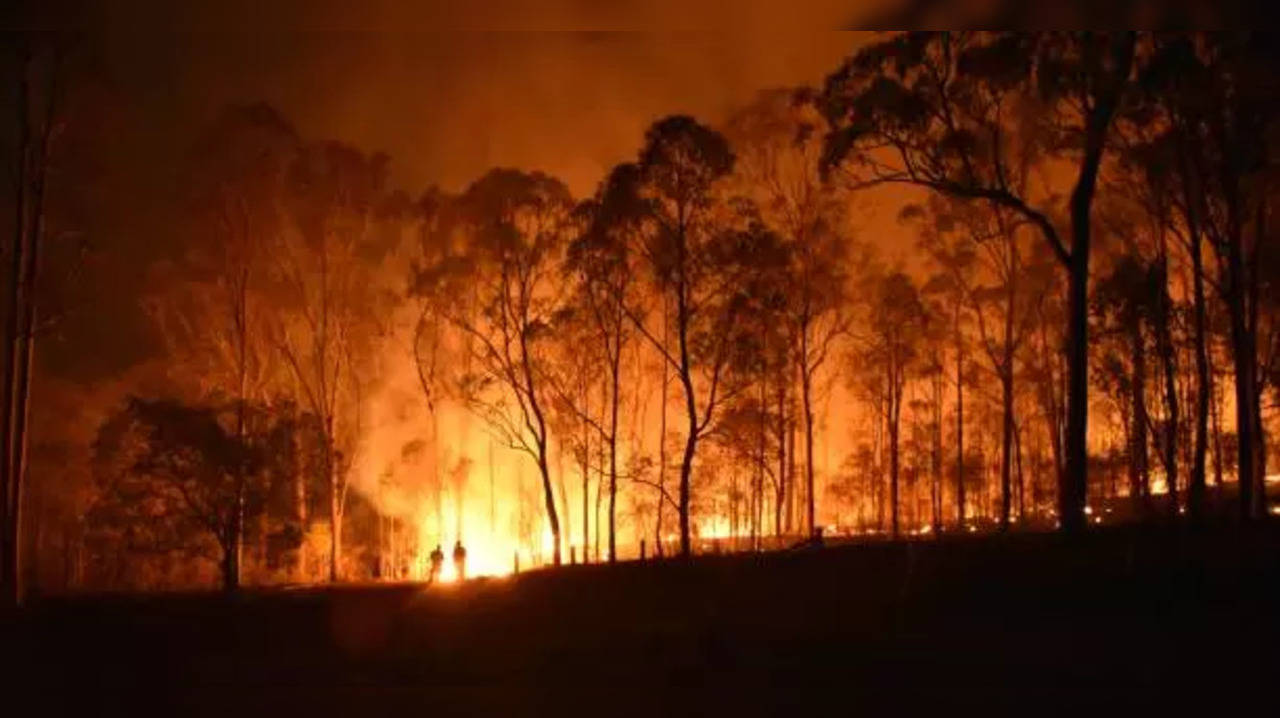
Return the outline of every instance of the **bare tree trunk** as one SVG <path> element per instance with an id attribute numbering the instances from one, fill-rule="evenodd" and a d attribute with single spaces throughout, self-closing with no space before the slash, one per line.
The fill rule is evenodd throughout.
<path id="1" fill-rule="evenodd" d="M 1248 274 L 1248 331 L 1253 349 L 1253 372 L 1252 401 L 1250 411 L 1253 424 L 1254 446 L 1254 463 L 1253 516 L 1259 519 L 1265 518 L 1268 512 L 1265 482 L 1267 460 L 1266 431 L 1262 418 L 1262 392 L 1263 380 L 1260 376 L 1257 341 L 1259 330 L 1260 284 L 1261 264 L 1260 255 L 1268 238 L 1266 224 L 1269 197 L 1264 191 L 1257 204 L 1254 228 L 1255 238 L 1249 263 L 1252 270 Z"/>
<path id="2" fill-rule="evenodd" d="M 1000 378 L 1002 390 L 1002 428 L 1000 478 L 1001 496 L 1001 510 L 999 524 L 1000 531 L 1005 532 L 1009 527 L 1011 507 L 1011 487 L 1013 436 L 1014 431 L 1013 400 L 1013 381 L 1011 364 L 1002 369 Z M 1006 360 L 1011 361 L 1011 358 L 1006 351 Z"/>
<path id="3" fill-rule="evenodd" d="M 617 469 L 617 443 L 619 420 L 621 337 L 619 333 L 617 350 L 613 358 L 612 365 L 610 389 L 610 425 L 608 441 L 609 463 L 608 539 L 608 561 L 613 564 L 616 560 L 616 527 Z M 619 332 L 621 327 L 619 322 Z"/>
<path id="4" fill-rule="evenodd" d="M 544 506 L 552 534 L 553 542 L 553 562 L 555 566 L 560 566 L 562 561 L 561 530 L 558 518 L 546 454 L 546 438 L 539 437 L 537 441 L 537 462 L 543 487 Z"/>
<path id="5" fill-rule="evenodd" d="M 587 421 L 582 421 L 582 455 L 580 463 L 580 467 L 582 482 L 582 551 L 583 563 L 588 563 L 588 549 L 590 545 L 590 537 L 589 504 L 591 428 Z M 590 414 L 588 393 L 584 383 L 582 400 L 584 413 Z M 566 521 L 568 518 L 568 509 L 566 505 Z"/>
<path id="6" fill-rule="evenodd" d="M 1101 132 L 1091 139 L 1094 145 L 1091 170 L 1083 170 L 1071 200 L 1071 216 L 1073 240 L 1069 267 L 1067 356 L 1068 360 L 1068 390 L 1065 456 L 1066 464 L 1062 484 L 1059 489 L 1059 513 L 1062 530 L 1067 533 L 1077 533 L 1086 528 L 1084 510 L 1087 498 L 1088 346 L 1088 294 L 1091 227 L 1090 209 L 1101 152 Z"/>
<path id="7" fill-rule="evenodd" d="M 1066 469 L 1063 485 L 1060 489 L 1060 514 L 1063 530 L 1068 533 L 1079 532 L 1084 528 L 1084 508 L 1087 496 L 1087 476 L 1088 324 L 1087 320 L 1088 288 L 1088 205 L 1081 210 L 1073 209 L 1073 220 L 1083 227 L 1076 230 L 1076 241 L 1073 245 L 1072 270 L 1070 275 L 1068 356 L 1069 366 L 1068 410 L 1066 440 Z"/>
<path id="8" fill-rule="evenodd" d="M 1267 462 L 1267 437 L 1261 414 L 1261 402 L 1255 389 L 1255 396 L 1259 398 L 1253 408 L 1255 447 L 1254 513 L 1256 518 L 1266 518 L 1268 511 L 1268 498 L 1265 487 L 1265 481 Z"/>
<path id="9" fill-rule="evenodd" d="M 29 51 L 25 49 L 19 69 L 21 75 L 17 106 L 17 120 L 19 131 L 16 170 L 15 226 L 8 285 L 4 334 L 4 357 L 3 406 L 0 412 L 0 439 L 3 443 L 3 459 L 0 463 L 0 478 L 4 493 L 0 508 L 0 523 L 3 533 L 0 539 L 0 584 L 4 589 L 6 603 L 17 604 L 21 601 L 18 537 L 19 507 L 13 502 L 19 480 L 14 470 L 15 411 L 18 371 L 23 343 L 19 331 L 20 310 L 23 298 L 22 279 L 25 256 L 28 251 L 29 223 L 28 177 L 31 149 L 29 72 L 31 62 Z"/>
<path id="10" fill-rule="evenodd" d="M 660 415 L 658 485 L 657 508 L 655 526 L 655 549 L 657 557 L 662 558 L 664 554 L 662 527 L 666 496 L 665 483 L 667 465 L 666 444 L 667 422 L 667 410 L 668 366 L 667 361 L 661 362 Z M 668 320 L 666 298 L 663 298 L 663 340 L 665 345 L 667 337 Z"/>
<path id="11" fill-rule="evenodd" d="M 9 528 L 12 542 L 14 573 L 14 589 L 19 603 L 25 595 L 25 575 L 23 569 L 23 519 L 25 511 L 24 502 L 27 463 L 28 439 L 27 433 L 30 411 L 31 374 L 34 361 L 35 327 L 35 267 L 38 260 L 40 234 L 42 230 L 41 211 L 37 210 L 35 228 L 28 259 L 29 267 L 25 281 L 27 286 L 23 320 L 20 331 L 22 344 L 17 382 L 17 396 L 14 408 L 15 418 L 12 434 L 12 451 L 10 516 L 12 523 Z"/>
<path id="12" fill-rule="evenodd" d="M 1255 517 L 1254 477 L 1255 473 L 1255 424 L 1253 407 L 1256 401 L 1255 390 L 1256 351 L 1247 321 L 1245 264 L 1242 246 L 1242 232 L 1237 218 L 1228 219 L 1232 227 L 1227 249 L 1228 273 L 1227 299 L 1232 342 L 1235 389 L 1237 429 L 1237 476 L 1241 519 L 1248 520 Z"/>
<path id="13" fill-rule="evenodd" d="M 326 451 L 326 470 L 330 491 L 330 541 L 329 564 L 329 582 L 338 582 L 340 573 L 341 553 L 341 516 L 339 502 L 338 469 L 336 465 L 332 443 L 332 422 L 328 433 Z"/>
<path id="14" fill-rule="evenodd" d="M 607 443 L 602 437 L 597 446 L 598 450 L 597 459 L 599 468 L 597 472 L 595 497 L 593 513 L 593 520 L 596 530 L 592 536 L 593 542 L 593 561 L 600 562 L 601 530 L 601 509 L 604 491 L 605 473 L 604 467 L 608 459 L 607 455 L 608 451 Z"/>
<path id="15" fill-rule="evenodd" d="M 875 406 L 875 445 L 876 449 L 875 478 L 873 485 L 873 496 L 876 514 L 876 531 L 883 531 L 885 527 L 885 491 L 882 479 L 886 477 L 884 471 L 886 467 L 886 456 L 888 452 L 888 433 L 887 429 L 889 421 L 887 406 L 887 389 L 877 392 L 874 398 Z"/>
<path id="16" fill-rule="evenodd" d="M 795 497 L 798 490 L 796 471 L 797 470 L 796 457 L 797 422 L 793 420 L 789 425 L 787 433 L 788 459 L 786 469 L 788 477 L 787 481 L 789 489 L 786 496 L 785 518 L 786 522 L 786 532 L 791 533 L 795 528 L 797 522 Z"/>
<path id="17" fill-rule="evenodd" d="M 1066 470 L 1059 493 L 1061 528 L 1068 534 L 1080 532 L 1086 527 L 1084 511 L 1087 499 L 1088 454 L 1087 449 L 1088 407 L 1088 298 L 1091 248 L 1091 208 L 1109 126 L 1119 106 L 1131 69 L 1136 41 L 1136 33 L 1126 32 L 1118 37 L 1111 50 L 1116 65 L 1086 116 L 1083 160 L 1070 200 L 1072 243 L 1069 259 L 1068 320 L 1067 350 L 1069 362 L 1066 444 Z"/>
<path id="18" fill-rule="evenodd" d="M 590 490 L 590 465 L 589 458 L 585 458 L 582 467 L 582 551 L 583 563 L 588 563 L 588 550 L 590 546 L 590 504 L 589 500 Z"/>
<path id="19" fill-rule="evenodd" d="M 294 436 L 294 482 L 295 515 L 298 526 L 298 536 L 299 542 L 297 560 L 297 579 L 301 581 L 307 579 L 307 525 L 308 521 L 307 492 L 307 486 L 302 441 L 300 436 Z"/>
<path id="20" fill-rule="evenodd" d="M 1203 519 L 1205 511 L 1206 458 L 1208 435 L 1208 421 L 1210 405 L 1210 381 L 1206 323 L 1206 305 L 1202 246 L 1195 207 L 1198 199 L 1189 192 L 1187 197 L 1190 252 L 1192 263 L 1194 306 L 1193 314 L 1196 373 L 1196 410 L 1194 433 L 1194 455 L 1192 461 L 1189 486 L 1189 509 L 1193 522 Z"/>
<path id="21" fill-rule="evenodd" d="M 1026 518 L 1025 503 L 1025 478 L 1023 468 L 1023 454 L 1021 438 L 1021 426 L 1015 423 L 1014 430 L 1014 456 L 1016 461 L 1017 489 L 1017 509 L 1018 517 L 1020 522 L 1025 522 Z"/>
<path id="22" fill-rule="evenodd" d="M 1146 395 L 1145 382 L 1146 378 L 1145 343 L 1140 325 L 1135 317 L 1130 327 L 1132 375 L 1131 384 L 1133 412 L 1131 447 L 1131 460 L 1135 469 L 1137 495 L 1141 497 L 1144 507 L 1149 505 L 1150 498 L 1150 485 L 1148 451 L 1148 436 L 1149 416 L 1146 404 Z"/>
<path id="23" fill-rule="evenodd" d="M 246 264 L 239 274 L 234 291 L 235 312 L 234 317 L 237 346 L 236 436 L 243 449 L 246 433 L 247 368 L 248 270 Z M 230 573 L 227 586 L 231 590 L 239 589 L 241 578 L 244 546 L 245 518 L 246 468 L 242 456 L 236 461 L 236 490 L 234 511 Z"/>
<path id="24" fill-rule="evenodd" d="M 691 432 L 686 440 L 682 456 L 679 479 L 678 498 L 678 520 L 680 536 L 680 554 L 682 558 L 688 558 L 691 554 L 690 514 L 691 497 L 690 486 L 692 467 L 692 461 L 696 451 L 697 436 Z"/>
<path id="25" fill-rule="evenodd" d="M 1009 529 L 1011 506 L 1011 482 L 1014 423 L 1014 350 L 1015 314 L 1020 263 L 1016 242 L 1010 234 L 1009 238 L 1009 263 L 1006 281 L 1007 285 L 1004 330 L 1000 376 L 1002 395 L 1001 499 L 1000 531 L 1005 532 Z"/>
<path id="26" fill-rule="evenodd" d="M 1178 444 L 1180 421 L 1178 395 L 1176 385 L 1176 354 L 1173 344 L 1170 325 L 1171 301 L 1168 294 L 1167 281 L 1167 253 L 1162 249 L 1159 267 L 1160 283 L 1156 321 L 1156 335 L 1163 368 L 1167 424 L 1163 447 L 1164 465 L 1166 472 L 1171 515 L 1176 517 L 1178 513 Z"/>
<path id="27" fill-rule="evenodd" d="M 1224 466 L 1224 456 L 1222 422 L 1222 413 L 1220 391 L 1220 383 L 1215 380 L 1211 369 L 1209 377 L 1210 414 L 1213 448 L 1214 488 L 1220 492 L 1223 484 Z"/>
<path id="28" fill-rule="evenodd" d="M 888 426 L 890 473 L 890 498 L 891 534 L 894 539 L 899 538 L 899 426 L 901 397 L 900 380 L 898 374 L 900 369 L 891 365 L 888 378 Z"/>
<path id="29" fill-rule="evenodd" d="M 677 294 L 677 334 L 680 358 L 679 376 L 685 396 L 685 405 L 688 431 L 681 463 L 678 506 L 681 558 L 688 558 L 691 554 L 690 513 L 692 465 L 696 451 L 700 428 L 698 422 L 695 389 L 693 385 L 688 333 L 690 316 L 686 298 L 684 285 L 682 277 Z M 682 236 L 679 244 L 680 256 L 680 266 L 684 267 L 684 242 Z"/>
<path id="30" fill-rule="evenodd" d="M 963 375 L 963 348 L 960 327 L 960 305 L 957 301 L 954 323 L 956 354 L 956 374 L 955 378 L 956 390 L 956 486 L 957 526 L 960 531 L 964 531 L 966 518 L 966 509 L 964 459 L 964 406 Z"/>
<path id="31" fill-rule="evenodd" d="M 19 148 L 19 161 L 24 165 L 19 173 L 25 186 L 28 171 L 33 182 L 29 208 L 25 203 L 17 208 L 19 228 L 26 232 L 14 248 L 15 266 L 21 261 L 21 280 L 14 293 L 19 297 L 20 323 L 15 337 L 20 346 L 15 345 L 11 361 L 16 364 L 16 385 L 9 389 L 10 372 L 6 372 L 6 395 L 14 404 L 5 403 L 5 413 L 12 411 L 11 425 L 5 427 L 8 518 L 4 566 L 7 571 L 0 575 L 0 585 L 9 585 L 7 599 L 17 605 L 24 597 L 23 547 L 24 485 L 26 478 L 31 381 L 36 333 L 38 275 L 40 266 L 40 252 L 44 234 L 48 164 L 57 113 L 58 57 L 52 70 L 38 147 L 29 147 L 29 130 L 30 88 L 27 74 L 29 65 L 27 56 L 23 63 L 19 105 L 22 142 Z M 19 199 L 25 199 L 25 188 L 19 188 Z"/>
<path id="32" fill-rule="evenodd" d="M 767 429 L 764 411 L 763 401 L 765 394 L 762 374 L 760 383 L 761 389 L 759 399 L 761 403 L 757 431 L 757 444 L 755 456 L 755 472 L 753 510 L 753 547 L 757 552 L 762 549 L 764 530 L 764 489 L 767 467 L 766 462 L 767 458 L 766 453 Z"/>
<path id="33" fill-rule="evenodd" d="M 931 525 L 935 537 L 941 533 L 942 525 L 943 450 L 943 431 L 942 427 L 943 417 L 942 407 L 943 399 L 943 369 L 940 355 L 935 363 L 937 371 L 934 378 L 933 406 L 934 410 L 933 425 L 932 475 L 931 498 Z"/>
<path id="34" fill-rule="evenodd" d="M 812 404 L 812 369 L 808 364 L 808 340 L 807 327 L 802 332 L 801 358 L 802 362 L 801 379 L 802 402 L 804 414 L 805 466 L 807 525 L 808 535 L 813 536 L 816 530 L 815 517 L 815 484 L 814 477 L 815 471 L 813 454 L 814 440 L 814 416 Z"/>
<path id="35" fill-rule="evenodd" d="M 779 373 L 777 387 L 777 409 L 778 413 L 776 430 L 777 450 L 777 474 L 776 478 L 777 486 L 774 508 L 775 516 L 775 535 L 780 537 L 784 534 L 783 517 L 783 512 L 788 492 L 787 475 L 787 428 L 788 422 L 786 409 L 787 399 L 787 373 L 784 361 L 784 369 Z"/>

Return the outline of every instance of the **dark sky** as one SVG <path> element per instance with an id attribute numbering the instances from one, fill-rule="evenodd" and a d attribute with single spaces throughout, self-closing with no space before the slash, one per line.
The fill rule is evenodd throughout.
<path id="1" fill-rule="evenodd" d="M 456 190 L 494 165 L 539 169 L 563 178 L 578 195 L 589 193 L 607 168 L 634 155 L 649 122 L 676 111 L 715 123 L 762 88 L 819 83 L 862 38 L 826 29 L 843 25 L 847 2 L 816 2 L 808 15 L 763 0 L 729 3 L 604 3 L 558 0 L 547 3 L 489 2 L 483 14 L 452 3 L 366 4 L 355 18 L 327 9 L 337 3 L 108 3 L 68 16 L 93 29 L 101 103 L 80 109 L 105 132 L 84 217 L 86 238 L 94 250 L 76 282 L 85 310 L 69 315 L 45 347 L 44 362 L 54 373 L 87 382 L 115 376 L 155 351 L 137 300 L 157 259 L 180 254 L 185 240 L 179 228 L 182 158 L 197 136 L 226 104 L 265 101 L 277 107 L 307 139 L 335 139 L 391 155 L 394 184 L 414 194 L 435 183 Z M 487 31 L 496 27 L 574 28 L 580 31 Z"/>
<path id="2" fill-rule="evenodd" d="M 800 30 L 666 33 L 358 32 L 350 31 L 168 34 L 134 30 L 111 34 L 107 50 L 131 126 L 148 141 L 181 145 L 225 103 L 264 100 L 284 111 L 305 137 L 343 139 L 369 150 L 387 151 L 393 158 L 397 183 L 415 190 L 433 182 L 455 188 L 495 164 L 541 169 L 563 177 L 577 193 L 588 192 L 606 168 L 634 153 L 646 125 L 664 113 L 687 112 L 714 122 L 761 87 L 819 82 L 852 47 L 857 38 L 837 33 Z"/>

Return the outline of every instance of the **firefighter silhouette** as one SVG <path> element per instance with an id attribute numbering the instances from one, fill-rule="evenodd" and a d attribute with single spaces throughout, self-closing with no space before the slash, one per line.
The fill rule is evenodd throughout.
<path id="1" fill-rule="evenodd" d="M 463 546 L 460 540 L 455 543 L 453 554 L 453 560 L 455 567 L 455 572 L 458 580 L 464 580 L 466 576 L 465 572 L 466 554 L 466 550 Z"/>
<path id="2" fill-rule="evenodd" d="M 429 581 L 434 582 L 439 578 L 444 559 L 444 555 L 439 545 L 437 545 L 430 555 L 430 566 Z"/>

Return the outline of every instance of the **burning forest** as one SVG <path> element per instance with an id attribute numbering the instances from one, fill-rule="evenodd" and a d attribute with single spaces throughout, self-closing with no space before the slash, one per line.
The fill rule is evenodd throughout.
<path id="1" fill-rule="evenodd" d="M 265 103 L 227 104 L 171 159 L 178 183 L 166 196 L 175 240 L 139 273 L 135 297 L 154 351 L 117 378 L 89 388 L 103 398 L 69 427 L 65 415 L 40 416 L 67 392 L 84 394 L 33 351 L 44 337 L 28 315 L 56 332 L 65 295 L 86 298 L 74 275 L 94 268 L 96 245 L 76 224 L 94 191 L 76 173 L 91 121 L 73 48 L 27 37 L 16 79 L 21 80 L 20 251 L 12 252 L 18 279 L 7 310 L 17 319 L 9 415 L 11 515 L 26 515 L 20 549 L 26 573 L 43 591 L 423 579 L 434 547 L 464 541 L 475 575 L 547 565 L 763 549 L 807 539 L 1081 527 L 1164 515 L 1267 513 L 1266 437 L 1273 427 L 1277 334 L 1267 152 L 1273 100 L 1265 46 L 1218 35 L 908 35 L 849 39 L 857 47 L 819 86 L 763 90 L 716 118 L 674 114 L 652 120 L 629 153 L 584 192 L 539 169 L 493 168 L 453 189 L 396 184 L 393 156 L 305 135 L 282 110 Z M 66 300 L 65 312 L 92 317 L 93 305 Z"/>
<path id="2" fill-rule="evenodd" d="M 5 33 L 5 163 L 15 181 L 1 204 L 15 231 L 5 234 L 4 591 L 9 606 L 78 595 L 218 591 L 268 596 L 345 584 L 492 607 L 562 576 L 625 605 L 668 581 L 705 581 L 708 594 L 755 580 L 735 566 L 768 565 L 802 583 L 827 554 L 853 571 L 906 550 L 901 596 L 920 580 L 945 594 L 955 565 L 986 567 L 1034 553 L 1110 567 L 1112 538 L 1147 557 L 1174 550 L 1150 536 L 1220 531 L 1268 536 L 1280 477 L 1268 452 L 1280 426 L 1280 242 L 1277 197 L 1277 43 L 1269 33 L 1120 31 L 843 33 L 734 41 L 626 34 L 389 36 L 198 35 L 181 47 L 134 31 Z"/>

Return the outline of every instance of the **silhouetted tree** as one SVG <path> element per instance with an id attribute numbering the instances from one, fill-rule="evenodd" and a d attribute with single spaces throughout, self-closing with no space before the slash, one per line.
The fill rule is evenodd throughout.
<path id="1" fill-rule="evenodd" d="M 746 450 L 754 468 L 753 493 L 753 533 L 757 549 L 764 532 L 764 492 L 767 483 L 772 488 L 774 535 L 781 535 L 787 471 L 785 456 L 787 433 L 785 425 L 787 389 L 791 382 L 792 352 L 795 346 L 791 332 L 794 327 L 787 320 L 794 287 L 789 254 L 794 248 L 756 219 L 753 205 L 747 204 L 740 209 L 749 215 L 747 229 L 730 235 L 736 245 L 728 248 L 741 264 L 737 290 L 732 300 L 737 306 L 738 321 L 730 331 L 732 343 L 728 370 L 731 385 L 744 388 L 732 403 L 738 416 L 737 431 L 728 432 L 731 453 Z"/>
<path id="2" fill-rule="evenodd" d="M 294 231 L 285 234 L 275 246 L 273 279 L 277 302 L 276 343 L 290 370 L 299 400 L 321 421 L 325 438 L 324 474 L 328 479 L 330 531 L 329 580 L 339 580 L 342 562 L 342 523 L 350 482 L 349 469 L 360 435 L 361 381 L 376 323 L 369 320 L 379 309 L 367 271 L 369 257 L 376 258 L 370 233 L 384 192 L 387 158 L 382 155 L 367 156 L 348 146 L 331 142 L 305 146 L 289 169 L 290 207 Z"/>
<path id="3" fill-rule="evenodd" d="M 233 398 L 236 415 L 235 436 L 243 438 L 248 402 L 262 398 L 272 377 L 274 352 L 267 339 L 266 309 L 271 301 L 264 288 L 272 247 L 285 230 L 286 175 L 297 150 L 298 137 L 288 122 L 267 105 L 229 107 L 191 152 L 189 209 L 192 215 L 192 229 L 202 240 L 166 277 L 182 283 L 161 288 L 164 294 L 147 303 L 168 347 L 170 360 L 188 365 L 195 395 L 221 392 Z M 229 580 L 233 587 L 240 583 L 244 529 L 243 516 L 236 514 Z M 243 504 L 244 480 L 238 477 L 239 504 Z"/>
<path id="4" fill-rule="evenodd" d="M 13 238 L 6 251 L 9 268 L 0 305 L 4 310 L 2 382 L 0 389 L 0 441 L 3 445 L 3 457 L 0 461 L 0 485 L 4 493 L 0 506 L 0 591 L 7 606 L 23 602 L 23 511 L 29 441 L 28 432 L 33 361 L 40 318 L 40 276 L 44 246 L 47 241 L 49 185 L 58 140 L 65 126 L 71 42 L 60 34 L 22 36 L 12 46 L 16 48 L 16 139 L 13 146 L 12 186 Z"/>
<path id="5" fill-rule="evenodd" d="M 970 305 L 967 296 L 976 261 L 974 249 L 966 237 L 938 230 L 949 230 L 952 226 L 950 216 L 944 213 L 934 215 L 931 219 L 940 225 L 935 229 L 925 228 L 920 237 L 919 243 L 937 269 L 937 273 L 930 277 L 921 289 L 922 295 L 938 297 L 950 315 L 950 331 L 955 371 L 951 379 L 955 387 L 955 464 L 954 468 L 957 529 L 963 530 L 966 520 L 964 415 L 967 355 L 969 342 L 965 329 L 966 320 L 971 316 Z M 927 220 L 917 207 L 911 206 L 904 210 L 904 220 L 919 215 Z"/>
<path id="6" fill-rule="evenodd" d="M 1260 517 L 1265 511 L 1265 434 L 1262 419 L 1258 333 L 1263 299 L 1261 270 L 1266 264 L 1270 184 L 1266 178 L 1275 172 L 1271 142 L 1277 122 L 1277 85 L 1270 69 L 1276 63 L 1276 46 L 1269 34 L 1247 33 L 1202 33 L 1189 36 L 1157 36 L 1145 84 L 1158 99 L 1153 119 L 1166 127 L 1176 160 L 1164 169 L 1182 178 L 1181 205 L 1193 261 L 1197 261 L 1201 236 L 1214 248 L 1218 261 L 1218 279 L 1214 283 L 1227 306 L 1233 363 L 1237 433 L 1237 461 L 1242 517 Z M 1207 380 L 1196 390 L 1201 399 L 1208 393 Z M 1207 347 L 1196 359 L 1207 364 Z M 1192 475 L 1193 493 L 1200 479 Z M 1204 320 L 1197 309 L 1198 325 Z M 1197 436 L 1201 429 L 1198 409 Z"/>
<path id="7" fill-rule="evenodd" d="M 731 171 L 734 159 L 723 136 L 686 116 L 673 116 L 655 122 L 648 130 L 637 164 L 639 169 L 638 195 L 643 200 L 646 231 L 637 244 L 637 255 L 646 267 L 656 296 L 671 306 L 672 334 L 650 328 L 650 320 L 637 308 L 628 308 L 629 318 L 670 367 L 683 390 L 686 428 L 678 492 L 681 555 L 687 557 L 691 552 L 690 533 L 691 481 L 698 442 L 708 429 L 725 394 L 723 385 L 729 357 L 729 336 L 738 307 L 732 300 L 736 278 L 725 261 L 731 258 L 717 248 L 724 235 L 715 222 L 717 182 Z"/>
<path id="8" fill-rule="evenodd" d="M 887 432 L 889 496 L 892 535 L 896 538 L 899 534 L 900 431 L 905 385 L 920 359 L 919 348 L 925 333 L 926 314 L 916 287 L 908 275 L 899 270 L 871 276 L 868 288 L 868 323 L 865 336 L 860 338 L 858 352 L 860 359 L 882 374 L 883 399 L 881 409 Z"/>
<path id="9" fill-rule="evenodd" d="M 735 144 L 738 160 L 735 172 L 742 178 L 743 193 L 754 198 L 764 221 L 785 240 L 788 284 L 782 317 L 789 330 L 799 376 L 805 452 L 806 528 L 810 534 L 815 530 L 814 449 L 814 384 L 836 340 L 848 326 L 847 285 L 855 249 L 844 230 L 847 220 L 843 193 L 831 183 L 822 182 L 821 169 L 824 136 L 828 126 L 817 105 L 817 96 L 808 89 L 764 92 L 730 121 L 728 131 Z"/>
<path id="10" fill-rule="evenodd" d="M 958 198 L 983 201 L 1014 213 L 1037 228 L 1068 272 L 1069 396 L 1065 475 L 1059 492 L 1062 527 L 1069 532 L 1083 527 L 1086 477 L 1088 293 L 1092 203 L 1112 121 L 1124 98 L 1132 72 L 1136 39 L 1134 33 L 1026 33 L 912 32 L 892 37 L 860 50 L 828 79 L 824 95 L 834 130 L 828 137 L 828 165 L 848 167 L 858 184 L 911 183 Z M 1022 155 L 1039 154 L 1044 133 L 1019 128 L 1017 123 L 1032 125 L 1040 118 L 1047 121 L 1065 155 L 1074 159 L 1076 174 L 1069 201 L 1071 245 L 1064 243 L 1047 207 L 1038 207 L 1011 182 Z"/>
<path id="11" fill-rule="evenodd" d="M 1029 281 L 1022 256 L 1025 251 L 1019 246 L 1021 222 L 998 207 L 985 207 L 934 199 L 930 204 L 932 212 L 947 215 L 926 230 L 922 243 L 934 258 L 950 270 L 938 281 L 956 285 L 956 299 L 970 306 L 978 329 L 978 344 L 1001 388 L 1001 451 L 1000 484 L 1001 499 L 1000 530 L 1007 530 L 1012 506 L 1016 416 L 1015 409 L 1016 359 L 1029 333 L 1032 316 L 1029 299 L 1045 289 Z M 999 330 L 993 330 L 989 316 L 998 320 Z M 953 235 L 949 241 L 940 235 Z"/>
<path id="12" fill-rule="evenodd" d="M 1151 324 L 1153 284 L 1156 279 L 1145 264 L 1130 254 L 1118 259 L 1108 273 L 1099 279 L 1094 299 L 1098 321 L 1098 333 L 1102 338 L 1117 337 L 1123 348 L 1109 361 L 1104 361 L 1104 372 L 1111 372 L 1116 389 L 1129 395 L 1125 401 L 1128 417 L 1125 423 L 1129 430 L 1128 445 L 1130 496 L 1146 501 L 1150 498 L 1149 450 L 1152 421 L 1147 407 L 1148 339 Z"/>
<path id="13" fill-rule="evenodd" d="M 184 536 L 194 531 L 210 536 L 217 546 L 222 585 L 228 591 L 239 587 L 238 561 L 244 517 L 262 509 L 262 480 L 275 453 L 269 449 L 280 440 L 271 433 L 283 427 L 273 425 L 261 406 L 250 410 L 236 402 L 220 405 L 192 405 L 171 399 L 147 400 L 132 398 L 121 412 L 103 425 L 96 448 L 104 497 L 94 509 L 104 519 L 102 512 L 113 512 L 126 547 L 156 550 L 188 549 L 199 547 Z"/>
<path id="14" fill-rule="evenodd" d="M 572 202 L 567 189 L 560 181 L 543 174 L 494 169 L 470 185 L 456 200 L 455 229 L 465 237 L 460 254 L 452 259 L 453 275 L 433 288 L 419 287 L 454 297 L 456 301 L 437 303 L 445 318 L 471 341 L 466 344 L 474 361 L 472 373 L 463 377 L 462 399 L 504 445 L 527 454 L 537 466 L 542 483 L 545 512 L 554 542 L 554 564 L 561 563 L 562 534 L 550 474 L 550 416 L 551 387 L 548 378 L 548 336 L 564 290 L 558 271 L 569 236 Z M 468 293 L 475 297 L 476 311 L 471 313 L 457 298 Z"/>
<path id="15" fill-rule="evenodd" d="M 603 414 L 608 415 L 595 425 L 605 445 L 608 465 L 608 554 L 610 563 L 616 560 L 616 525 L 620 423 L 622 366 L 623 354 L 632 334 L 626 306 L 637 303 L 638 284 L 634 272 L 636 264 L 633 255 L 637 234 L 644 231 L 645 206 L 638 192 L 639 167 L 633 163 L 616 166 L 601 185 L 595 197 L 582 205 L 579 210 L 585 225 L 581 236 L 574 241 L 568 252 L 568 268 L 576 278 L 579 313 L 591 327 L 607 376 Z"/>

